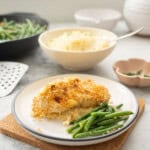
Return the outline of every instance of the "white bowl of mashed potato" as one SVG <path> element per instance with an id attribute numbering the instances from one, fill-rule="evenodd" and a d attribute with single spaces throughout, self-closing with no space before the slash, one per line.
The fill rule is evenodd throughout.
<path id="1" fill-rule="evenodd" d="M 39 39 L 39 43 L 44 52 L 52 59 L 59 64 L 65 68 L 71 70 L 76 71 L 80 71 L 89 69 L 93 67 L 109 55 L 112 51 L 116 45 L 117 41 L 116 43 L 117 36 L 113 33 L 109 31 L 101 29 L 93 28 L 88 28 L 84 27 L 82 28 L 67 28 L 50 30 L 45 32 L 40 35 Z"/>

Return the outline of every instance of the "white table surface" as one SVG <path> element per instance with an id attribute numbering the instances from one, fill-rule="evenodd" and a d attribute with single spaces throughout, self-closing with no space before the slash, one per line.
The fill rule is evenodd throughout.
<path id="1" fill-rule="evenodd" d="M 40 48 L 37 48 L 31 55 L 21 59 L 15 60 L 21 62 L 28 64 L 30 68 L 26 74 L 11 95 L 0 99 L 0 119 L 1 119 L 11 112 L 10 108 L 11 102 L 15 95 L 18 90 L 25 85 L 31 82 L 47 76 L 49 76 L 66 73 L 74 73 L 69 71 L 65 70 L 61 67 L 53 62 L 41 52 Z M 113 80 L 118 81 L 118 80 L 112 69 L 112 65 L 113 65 L 115 61 L 122 59 L 135 58 L 143 58 L 150 61 L 150 38 L 135 36 L 128 39 L 123 40 L 119 42 L 113 53 L 102 62 L 92 69 L 83 73 L 95 74 L 96 75 L 108 78 Z M 130 88 L 133 93 L 134 93 L 136 97 L 141 97 L 145 99 L 146 105 L 144 113 L 126 142 L 123 147 L 123 150 L 150 150 L 150 87 L 148 88 Z M 0 135 L 0 150 L 33 150 L 38 149 L 29 145 L 16 140 L 1 134 Z M 120 22 L 114 31 L 119 35 L 126 33 L 128 30 L 124 22 Z M 70 26 L 76 26 L 75 24 L 69 23 L 61 24 L 51 24 L 51 28 L 63 27 Z"/>

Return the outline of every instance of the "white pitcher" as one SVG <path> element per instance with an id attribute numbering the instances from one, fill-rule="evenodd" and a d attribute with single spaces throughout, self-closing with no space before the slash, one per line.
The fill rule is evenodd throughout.
<path id="1" fill-rule="evenodd" d="M 141 32 L 139 33 L 142 35 L 148 35 L 146 36 L 150 35 L 150 0 L 127 0 L 125 1 L 124 12 L 124 16 L 126 21 L 128 25 L 131 30 L 135 30 L 140 27 L 144 26 L 144 30 Z"/>

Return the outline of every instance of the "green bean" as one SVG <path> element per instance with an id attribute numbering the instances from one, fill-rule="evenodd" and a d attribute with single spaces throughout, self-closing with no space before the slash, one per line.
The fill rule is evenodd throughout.
<path id="1" fill-rule="evenodd" d="M 106 120 L 105 116 L 101 117 L 100 117 L 96 119 L 93 123 L 93 125 L 94 125 L 101 121 Z"/>
<path id="2" fill-rule="evenodd" d="M 90 116 L 91 113 L 94 112 L 98 111 L 98 110 L 102 109 L 107 106 L 108 106 L 107 102 L 103 102 L 101 105 L 93 109 L 89 112 L 82 116 L 78 119 L 74 121 L 70 122 L 70 124 L 73 124 L 79 122 L 84 119 L 85 119 Z"/>
<path id="3" fill-rule="evenodd" d="M 68 128 L 67 131 L 69 133 L 71 133 L 75 128 L 79 127 L 79 126 L 78 122 L 77 124 L 75 124 Z"/>
<path id="4" fill-rule="evenodd" d="M 105 112 L 99 111 L 97 112 L 92 112 L 91 114 L 92 116 L 96 116 L 100 117 L 104 116 L 108 114 L 110 114 L 110 112 Z"/>
<path id="5" fill-rule="evenodd" d="M 91 129 L 91 131 L 94 130 L 99 130 L 111 127 L 115 125 L 116 124 L 108 124 L 110 125 L 105 125 L 99 126 L 95 128 Z"/>
<path id="6" fill-rule="evenodd" d="M 96 120 L 95 120 L 94 124 L 98 123 L 99 122 L 104 120 L 113 118 L 123 116 L 128 116 L 134 113 L 130 111 L 119 111 L 121 112 L 117 112 L 111 113 L 110 114 L 103 116 L 105 117 L 99 118 Z"/>
<path id="7" fill-rule="evenodd" d="M 116 111 L 114 107 L 110 106 L 108 106 L 107 111 L 112 113 Z"/>
<path id="8" fill-rule="evenodd" d="M 10 20 L 10 21 L 5 18 L 4 18 L 0 24 L 0 39 L 1 41 L 12 40 L 24 38 L 29 37 L 33 35 L 39 34 L 40 33 L 44 31 L 45 29 L 46 31 L 46 26 L 44 26 L 37 24 L 33 22 L 29 19 L 26 19 L 25 22 L 20 23 L 14 22 L 16 21 Z"/>
<path id="9" fill-rule="evenodd" d="M 99 135 L 106 134 L 112 131 L 122 127 L 125 120 L 126 120 L 130 117 L 128 116 L 134 113 L 130 111 L 120 111 L 120 108 L 124 105 L 122 104 L 116 106 L 108 105 L 108 104 L 106 101 L 99 106 L 93 109 L 89 112 L 78 119 L 72 122 L 72 126 L 67 129 L 67 132 L 72 134 L 72 137 L 75 138 L 81 138 L 90 136 L 94 136 Z"/>
<path id="10" fill-rule="evenodd" d="M 83 129 L 85 124 L 86 124 L 87 120 L 85 120 L 79 123 L 79 126 L 80 124 L 79 128 L 76 129 L 75 132 L 74 131 L 72 136 L 73 138 L 77 135 L 76 134 L 80 133 Z"/>
<path id="11" fill-rule="evenodd" d="M 45 30 L 45 26 L 41 27 L 40 28 L 37 32 L 36 30 L 36 34 L 40 33 Z"/>
<path id="12" fill-rule="evenodd" d="M 75 131 L 74 133 L 73 131 L 72 137 L 74 138 L 76 135 L 77 134 L 81 132 L 82 131 L 82 127 L 80 125 Z"/>
<path id="13" fill-rule="evenodd" d="M 106 119 L 108 120 L 104 120 L 98 123 L 98 125 L 106 125 L 114 123 L 117 123 L 115 122 L 119 120 L 116 119 Z"/>
<path id="14" fill-rule="evenodd" d="M 133 112 L 129 111 L 122 111 L 120 112 L 116 112 L 106 115 L 105 118 L 112 118 L 122 116 L 127 116 L 133 114 Z"/>
<path id="15" fill-rule="evenodd" d="M 93 128 L 90 128 L 89 132 L 90 131 L 98 130 L 106 128 L 106 126 L 98 126 Z"/>
<path id="16" fill-rule="evenodd" d="M 120 104 L 115 107 L 118 109 L 120 109 L 123 105 L 124 104 Z"/>
<path id="17" fill-rule="evenodd" d="M 6 39 L 7 40 L 6 36 L 4 32 L 1 32 L 0 36 L 1 34 L 1 40 L 5 40 Z"/>
<path id="18" fill-rule="evenodd" d="M 6 22 L 6 26 L 4 27 L 8 27 L 11 26 L 15 24 L 15 21 L 11 20 L 11 21 Z"/>
<path id="19" fill-rule="evenodd" d="M 121 124 L 117 124 L 119 125 L 115 125 L 111 127 L 106 128 L 101 130 L 97 130 L 85 132 L 76 134 L 74 138 L 82 138 L 90 136 L 95 136 L 105 134 L 114 130 L 116 130 L 124 126 Z"/>
<path id="20" fill-rule="evenodd" d="M 23 38 L 25 34 L 26 30 L 25 28 L 21 28 L 20 31 L 20 33 L 19 38 Z"/>
<path id="21" fill-rule="evenodd" d="M 40 26 L 41 25 L 37 24 L 34 29 L 33 35 L 34 34 L 36 34 L 40 28 Z"/>
<path id="22" fill-rule="evenodd" d="M 90 131 L 99 130 L 107 128 L 107 126 L 99 126 L 95 128 L 90 130 Z"/>
<path id="23" fill-rule="evenodd" d="M 108 114 L 105 115 L 105 116 L 97 118 L 93 123 L 93 124 L 97 124 L 99 122 L 109 119 L 111 119 L 122 116 L 128 116 L 134 113 L 130 111 L 119 111 L 121 112 L 116 112 Z"/>
<path id="24" fill-rule="evenodd" d="M 81 121 L 75 122 L 74 123 L 71 127 L 67 129 L 67 132 L 70 133 L 76 128 L 78 127 L 80 122 L 84 120 L 79 120 Z M 88 123 L 88 126 L 87 124 L 85 128 L 87 128 L 84 130 L 87 130 L 88 127 L 89 129 L 91 125 L 91 121 L 92 121 L 91 119 Z M 107 112 L 103 112 L 99 111 L 97 112 L 100 116 L 100 114 L 103 114 L 103 116 L 109 113 Z M 96 117 L 92 118 L 93 119 Z M 94 113 L 93 111 L 92 113 Z M 88 118 L 88 120 L 89 120 L 89 119 Z"/>
<path id="25" fill-rule="evenodd" d="M 26 19 L 26 21 L 28 25 L 28 30 L 29 34 L 33 35 L 34 31 L 34 26 L 32 22 L 28 19 Z"/>
<path id="26" fill-rule="evenodd" d="M 87 121 L 84 127 L 84 131 L 88 131 L 92 124 L 96 118 L 96 116 L 90 116 Z"/>
<path id="27" fill-rule="evenodd" d="M 114 119 L 115 118 L 111 119 L 104 120 L 98 123 L 98 125 L 101 125 L 99 126 L 103 125 L 107 125 L 114 124 L 127 119 L 128 118 L 118 118 Z"/>

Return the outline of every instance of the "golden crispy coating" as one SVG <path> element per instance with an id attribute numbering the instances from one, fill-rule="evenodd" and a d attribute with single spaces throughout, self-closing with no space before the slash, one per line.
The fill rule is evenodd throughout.
<path id="1" fill-rule="evenodd" d="M 66 79 L 58 81 L 54 81 L 45 86 L 43 90 L 33 99 L 32 111 L 32 115 L 35 117 L 42 118 L 54 119 L 69 120 L 67 119 L 72 120 L 76 119 L 81 115 L 100 104 L 100 103 L 104 101 L 109 101 L 110 97 L 109 93 L 106 87 L 100 85 L 96 85 L 93 81 L 88 79 L 86 80 L 81 80 L 78 78 L 66 78 Z"/>

